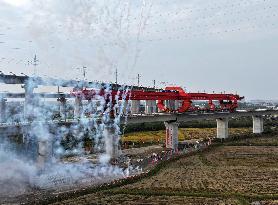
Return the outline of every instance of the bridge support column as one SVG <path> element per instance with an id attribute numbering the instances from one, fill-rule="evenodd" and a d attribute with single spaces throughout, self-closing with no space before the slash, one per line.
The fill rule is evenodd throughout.
<path id="1" fill-rule="evenodd" d="M 179 102 L 180 104 L 179 100 L 165 100 L 165 102 L 164 102 L 166 107 L 170 109 L 171 111 L 176 110 L 179 108 Z"/>
<path id="2" fill-rule="evenodd" d="M 77 97 L 75 98 L 74 111 L 74 118 L 76 119 L 81 117 L 82 115 L 82 99 L 81 97 Z"/>
<path id="3" fill-rule="evenodd" d="M 128 101 L 122 100 L 121 103 L 122 109 L 122 113 L 123 115 L 127 115 L 129 112 L 130 106 Z"/>
<path id="4" fill-rule="evenodd" d="M 165 107 L 166 107 L 170 109 L 171 105 L 171 101 L 170 100 L 166 100 L 164 101 Z"/>
<path id="5" fill-rule="evenodd" d="M 177 151 L 178 147 L 178 129 L 179 123 L 175 122 L 166 122 L 164 123 L 166 127 L 166 138 L 165 142 L 166 144 L 166 148 L 171 149 L 175 151 Z"/>
<path id="6" fill-rule="evenodd" d="M 175 110 L 178 110 L 180 108 L 181 102 L 180 100 L 175 100 Z"/>
<path id="7" fill-rule="evenodd" d="M 153 112 L 156 113 L 158 112 L 157 101 L 155 100 L 153 100 Z"/>
<path id="8" fill-rule="evenodd" d="M 146 100 L 145 111 L 146 114 L 151 114 L 156 112 L 156 101 L 154 100 Z"/>
<path id="9" fill-rule="evenodd" d="M 107 154 L 112 158 L 116 158 L 120 155 L 119 142 L 119 137 L 118 133 L 116 129 L 113 125 L 106 125 L 104 128 L 103 133 L 105 146 L 105 150 L 106 154 Z"/>
<path id="10" fill-rule="evenodd" d="M 131 103 L 131 114 L 136 114 L 140 113 L 140 100 L 132 100 Z"/>
<path id="11" fill-rule="evenodd" d="M 228 138 L 228 120 L 229 122 L 228 118 L 223 118 L 215 120 L 217 121 L 217 138 L 224 139 Z"/>
<path id="12" fill-rule="evenodd" d="M 28 83 L 23 86 L 23 87 L 25 91 L 25 95 L 24 110 L 24 118 L 27 119 L 33 118 L 35 114 L 33 113 L 34 109 L 34 102 L 37 100 L 34 97 L 34 88 L 38 87 L 37 86 L 32 84 L 28 82 Z"/>
<path id="13" fill-rule="evenodd" d="M 66 103 L 67 99 L 63 97 L 62 97 L 59 99 L 60 103 L 60 107 L 59 105 L 61 119 L 62 119 L 66 120 L 67 116 L 66 109 Z"/>
<path id="14" fill-rule="evenodd" d="M 49 162 L 50 159 L 52 154 L 52 144 L 50 140 L 44 139 L 38 139 L 38 152 L 37 165 L 40 170 L 44 169 L 45 166 L 47 162 Z"/>
<path id="15" fill-rule="evenodd" d="M 175 110 L 176 108 L 176 101 L 174 100 L 170 100 L 169 103 L 169 107 L 171 110 Z"/>
<path id="16" fill-rule="evenodd" d="M 263 132 L 264 130 L 263 121 L 263 117 L 261 116 L 252 116 L 253 120 L 253 133 L 255 134 L 259 134 Z"/>
<path id="17" fill-rule="evenodd" d="M 7 118 L 6 120 L 7 115 L 5 114 L 7 114 L 6 109 L 6 103 L 7 99 L 3 98 L 1 98 L 0 101 L 0 123 L 2 123 L 6 122 Z"/>

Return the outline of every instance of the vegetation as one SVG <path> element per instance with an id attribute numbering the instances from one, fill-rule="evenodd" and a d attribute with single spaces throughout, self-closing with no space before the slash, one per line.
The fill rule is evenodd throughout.
<path id="1" fill-rule="evenodd" d="M 133 124 L 123 125 L 121 129 L 123 134 L 134 133 L 132 132 L 150 131 L 154 131 L 165 130 L 165 126 L 163 122 L 156 122 L 154 123 L 147 123 Z M 184 122 L 179 124 L 179 128 L 215 128 L 216 126 L 216 121 L 214 120 L 205 120 L 203 121 L 198 121 Z M 229 122 L 229 127 L 234 128 L 240 128 L 244 127 L 245 128 L 252 127 L 252 118 L 248 117 L 244 117 L 246 118 L 235 119 L 231 119 Z"/>
<path id="2" fill-rule="evenodd" d="M 152 204 L 165 204 L 169 203 L 178 204 L 250 204 L 251 202 L 258 201 L 267 204 L 275 204 L 278 199 L 278 189 L 277 172 L 278 168 L 277 161 L 278 157 L 277 138 L 277 132 L 272 134 L 257 135 L 247 136 L 247 138 L 239 137 L 234 138 L 233 142 L 229 141 L 222 143 L 215 143 L 212 147 L 196 154 L 191 154 L 174 158 L 168 161 L 164 161 L 159 164 L 149 172 L 140 176 L 121 180 L 116 183 L 92 192 L 88 191 L 87 195 L 63 202 L 65 204 L 74 204 L 72 203 L 87 204 L 93 201 L 97 204 L 119 204 L 123 203 L 128 204 L 135 201 L 139 204 L 145 203 Z M 270 146 L 260 146 L 259 143 L 267 144 Z M 250 143 L 248 146 L 241 143 Z"/>
<path id="3" fill-rule="evenodd" d="M 164 142 L 165 140 L 166 131 L 165 130 L 161 130 L 159 131 L 147 131 L 137 132 L 125 134 L 122 138 L 122 142 L 135 142 L 133 143 L 142 142 L 148 142 L 155 143 Z M 179 141 L 195 139 L 203 139 L 214 138 L 216 135 L 216 128 L 180 128 L 178 133 Z M 230 128 L 229 131 L 231 136 L 242 135 L 246 135 L 251 133 L 251 128 Z"/>

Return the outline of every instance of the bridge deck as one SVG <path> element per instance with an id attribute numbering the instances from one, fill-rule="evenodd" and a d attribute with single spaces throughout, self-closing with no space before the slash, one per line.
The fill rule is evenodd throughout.
<path id="1" fill-rule="evenodd" d="M 147 115 L 143 115 L 131 116 L 127 117 L 127 122 L 130 124 L 138 123 L 151 122 L 158 122 L 173 121 L 182 122 L 199 120 L 212 119 L 226 118 L 241 117 L 255 116 L 272 115 L 278 115 L 278 110 L 267 110 L 265 111 L 253 111 L 247 112 L 221 113 L 201 113 L 203 114 L 196 113 L 192 113 L 172 114 L 161 114 Z"/>
<path id="2" fill-rule="evenodd" d="M 120 124 L 132 124 L 137 123 L 156 122 L 160 122 L 173 121 L 182 122 L 199 120 L 214 119 L 229 118 L 255 116 L 274 115 L 278 115 L 278 110 L 268 110 L 264 111 L 252 111 L 248 112 L 220 113 L 192 113 L 174 114 L 170 114 L 160 113 L 149 115 L 142 115 L 122 116 L 120 120 Z M 82 118 L 84 119 L 67 119 L 66 121 L 62 120 L 42 121 L 35 121 L 29 122 L 27 121 L 23 122 L 1 123 L 0 122 L 0 127 L 23 126 L 29 125 L 37 123 L 56 124 L 72 124 L 76 123 L 77 124 L 82 120 L 83 120 L 83 124 L 86 120 L 88 122 L 92 121 L 96 121 L 96 119 L 90 118 Z"/>
<path id="3" fill-rule="evenodd" d="M 213 119 L 226 118 L 258 116 L 271 115 L 278 115 L 278 110 L 268 110 L 266 111 L 258 111 L 246 112 L 224 113 L 211 113 L 195 114 L 191 113 L 181 114 L 165 114 L 143 115 L 136 115 L 131 116 L 121 117 L 120 124 L 126 124 L 124 123 L 131 124 L 139 123 L 156 122 L 183 122 L 199 120 Z M 98 121 L 97 119 L 89 118 L 78 119 L 68 119 L 65 121 L 61 120 L 43 121 L 39 121 L 27 122 L 29 121 L 22 122 L 0 123 L 0 133 L 13 134 L 21 133 L 25 130 L 30 128 L 30 126 L 34 126 L 42 124 L 46 124 L 50 127 L 54 128 L 58 125 L 63 125 L 82 124 L 92 123 Z M 101 123 L 101 118 L 99 118 L 99 122 Z"/>

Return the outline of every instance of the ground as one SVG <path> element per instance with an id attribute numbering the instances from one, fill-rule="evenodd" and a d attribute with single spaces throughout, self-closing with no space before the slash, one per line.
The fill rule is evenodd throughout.
<path id="1" fill-rule="evenodd" d="M 166 132 L 165 130 L 161 130 L 159 131 L 146 131 L 131 133 L 125 134 L 122 139 L 123 142 L 129 141 L 132 142 L 140 142 L 138 141 L 145 142 L 155 142 L 159 141 L 161 142 L 165 140 Z M 179 141 L 194 139 L 201 139 L 199 138 L 205 139 L 212 138 L 216 136 L 216 132 L 217 132 L 216 128 L 180 128 L 178 133 Z M 252 133 L 252 129 L 250 128 L 229 128 L 229 134 L 232 135 L 237 135 L 248 134 Z"/>
<path id="2" fill-rule="evenodd" d="M 235 142 L 229 142 L 224 145 L 212 148 L 205 152 L 196 154 L 189 157 L 184 157 L 174 162 L 170 163 L 153 176 L 146 178 L 134 183 L 104 191 L 94 193 L 60 202 L 55 204 L 156 204 L 250 204 L 273 205 L 278 203 L 278 166 L 277 162 L 278 158 L 278 136 L 271 136 L 265 135 L 265 137 L 240 140 Z"/>

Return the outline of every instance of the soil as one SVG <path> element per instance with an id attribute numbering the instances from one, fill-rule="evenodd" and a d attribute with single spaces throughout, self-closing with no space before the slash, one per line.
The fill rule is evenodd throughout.
<path id="1" fill-rule="evenodd" d="M 278 203 L 278 135 L 268 134 L 265 134 L 246 139 L 241 139 L 218 144 L 205 151 L 189 156 L 182 157 L 175 161 L 167 163 L 157 172 L 152 175 L 129 184 L 106 189 L 95 188 L 90 191 L 83 192 L 79 190 L 78 196 L 69 194 L 59 200 L 55 199 L 60 194 L 49 194 L 49 192 L 37 190 L 33 195 L 21 196 L 13 202 L 30 202 L 27 198 L 32 198 L 31 203 L 47 203 L 51 201 L 60 201 L 53 204 L 139 204 L 198 204 L 232 204 L 274 205 Z M 162 150 L 159 146 L 154 146 L 141 149 L 135 149 L 125 150 L 126 154 L 132 157 L 143 157 Z M 37 197 L 38 201 L 33 200 Z"/>
<path id="2" fill-rule="evenodd" d="M 232 146 L 228 143 L 194 155 L 189 157 L 185 157 L 169 164 L 153 176 L 141 180 L 137 182 L 116 188 L 107 191 L 103 191 L 67 200 L 55 204 L 141 204 L 250 204 L 271 205 L 278 204 L 278 147 L 276 144 L 278 140 L 278 136 L 266 136 L 261 138 L 253 138 L 246 140 L 241 140 L 234 142 Z M 242 145 L 243 142 L 250 145 Z"/>

